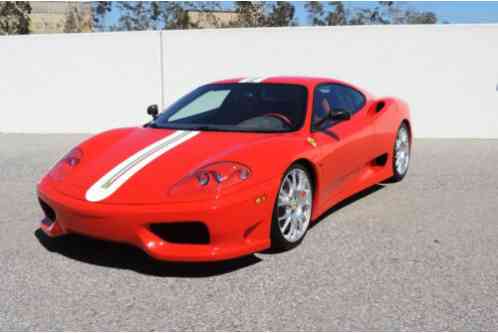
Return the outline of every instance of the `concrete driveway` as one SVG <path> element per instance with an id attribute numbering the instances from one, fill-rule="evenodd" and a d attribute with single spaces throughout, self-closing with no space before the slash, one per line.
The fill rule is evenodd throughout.
<path id="1" fill-rule="evenodd" d="M 403 183 L 376 186 L 332 209 L 311 229 L 302 245 L 291 251 L 278 254 L 261 254 L 217 264 L 177 264 L 154 262 L 136 248 L 73 236 L 55 241 L 48 239 L 36 230 L 42 214 L 38 206 L 35 193 L 36 182 L 44 172 L 72 146 L 85 137 L 80 135 L 28 135 L 0 134 L 0 330 L 370 330 L 498 330 L 498 140 L 416 140 L 411 171 Z"/>

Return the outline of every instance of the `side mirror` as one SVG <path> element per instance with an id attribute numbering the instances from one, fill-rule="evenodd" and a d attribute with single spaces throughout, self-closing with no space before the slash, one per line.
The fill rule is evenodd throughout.
<path id="1" fill-rule="evenodd" d="M 156 119 L 159 112 L 158 110 L 158 106 L 155 104 L 148 106 L 147 110 L 147 114 L 148 114 L 154 118 L 152 119 Z"/>
<path id="2" fill-rule="evenodd" d="M 351 112 L 344 110 L 339 110 L 341 111 L 336 111 L 331 114 L 330 119 L 334 121 L 343 121 L 351 119 Z"/>
<path id="3" fill-rule="evenodd" d="M 339 110 L 335 109 L 333 113 L 330 113 L 321 119 L 313 125 L 313 128 L 318 130 L 321 129 L 324 124 L 329 120 L 336 121 L 334 122 L 339 122 L 351 119 L 352 115 L 350 111 L 342 110 L 343 109 Z"/>

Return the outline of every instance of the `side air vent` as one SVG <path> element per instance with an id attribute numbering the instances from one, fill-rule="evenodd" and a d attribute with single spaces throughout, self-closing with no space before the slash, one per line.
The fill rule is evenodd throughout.
<path id="1" fill-rule="evenodd" d="M 379 101 L 381 102 L 378 102 L 376 106 L 375 111 L 378 112 L 382 111 L 385 106 L 385 102 L 383 101 Z"/>
<path id="2" fill-rule="evenodd" d="M 374 161 L 374 165 L 379 166 L 385 166 L 387 162 L 388 156 L 388 154 L 387 153 L 377 157 Z"/>

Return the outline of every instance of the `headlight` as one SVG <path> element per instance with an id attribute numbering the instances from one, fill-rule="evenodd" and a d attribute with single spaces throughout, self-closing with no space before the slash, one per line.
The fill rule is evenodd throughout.
<path id="1" fill-rule="evenodd" d="M 251 170 L 245 165 L 235 162 L 217 162 L 205 166 L 194 172 L 189 175 L 171 188 L 170 195 L 185 195 L 199 193 L 215 193 L 221 190 L 245 181 L 251 176 Z"/>
<path id="2" fill-rule="evenodd" d="M 68 171 L 77 166 L 81 161 L 83 157 L 83 151 L 79 148 L 74 148 L 59 161 L 49 172 L 49 176 L 56 180 L 61 181 L 64 177 Z"/>
<path id="3" fill-rule="evenodd" d="M 71 167 L 74 167 L 78 165 L 83 157 L 83 153 L 81 149 L 79 148 L 73 148 L 61 161 L 61 162 L 66 164 Z"/>

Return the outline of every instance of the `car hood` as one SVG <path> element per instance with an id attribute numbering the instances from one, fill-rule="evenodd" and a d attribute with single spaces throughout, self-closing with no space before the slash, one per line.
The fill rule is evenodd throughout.
<path id="1" fill-rule="evenodd" d="M 268 179 L 281 171 L 276 163 L 269 168 L 264 156 L 275 156 L 279 149 L 277 142 L 286 134 L 264 133 L 217 132 L 208 131 L 196 132 L 146 128 L 128 128 L 106 132 L 88 140 L 79 146 L 84 154 L 80 164 L 65 173 L 63 178 L 55 182 L 59 191 L 74 198 L 104 203 L 129 204 L 147 204 L 178 200 L 170 195 L 170 189 L 192 172 L 205 165 L 219 161 L 236 161 L 249 166 L 252 170 L 251 182 L 260 182 Z M 112 183 L 108 193 L 101 193 L 108 184 Z"/>

